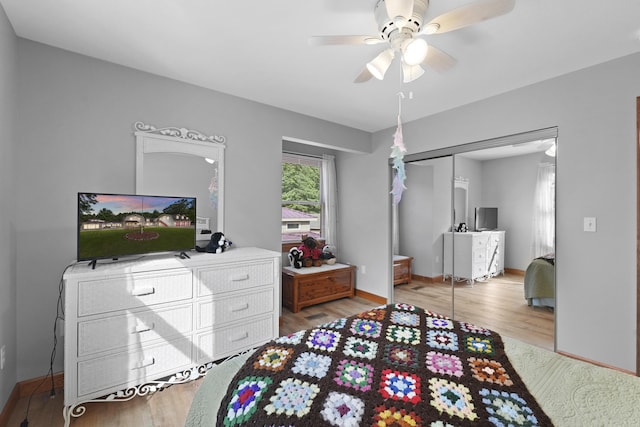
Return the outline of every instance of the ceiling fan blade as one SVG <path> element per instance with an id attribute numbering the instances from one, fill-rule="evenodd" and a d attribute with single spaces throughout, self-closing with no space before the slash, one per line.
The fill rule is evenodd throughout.
<path id="1" fill-rule="evenodd" d="M 356 78 L 353 83 L 360 83 L 365 82 L 370 80 L 373 76 L 370 72 L 366 66 L 362 71 Z"/>
<path id="2" fill-rule="evenodd" d="M 382 43 L 385 41 L 375 36 L 367 35 L 339 35 L 335 36 L 313 36 L 309 38 L 309 44 L 313 46 L 330 45 L 340 45 L 377 44 Z"/>
<path id="3" fill-rule="evenodd" d="M 480 0 L 476 2 L 445 13 L 435 18 L 423 27 L 420 33 L 429 34 L 443 33 L 455 30 L 486 20 L 503 15 L 511 11 L 515 5 L 515 0 Z"/>
<path id="4" fill-rule="evenodd" d="M 457 63 L 456 59 L 455 59 L 446 53 L 430 44 L 425 58 L 423 63 L 436 71 L 440 73 L 445 72 L 451 69 Z"/>

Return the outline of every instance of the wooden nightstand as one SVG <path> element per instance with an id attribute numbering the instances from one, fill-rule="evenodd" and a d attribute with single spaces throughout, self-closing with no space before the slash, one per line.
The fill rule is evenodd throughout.
<path id="1" fill-rule="evenodd" d="M 305 267 L 298 269 L 291 267 L 282 267 L 282 291 L 283 305 L 295 313 L 304 307 L 345 297 L 353 297 L 355 293 L 355 266 L 337 263 L 332 265 L 325 264 L 319 267 Z"/>
<path id="2" fill-rule="evenodd" d="M 398 255 L 394 255 L 393 260 L 394 286 L 400 284 L 407 283 L 411 281 L 411 270 L 412 262 L 413 258 L 405 256 Z"/>

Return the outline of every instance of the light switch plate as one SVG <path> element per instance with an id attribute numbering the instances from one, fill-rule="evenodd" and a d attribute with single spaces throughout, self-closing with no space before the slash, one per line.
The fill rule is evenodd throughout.
<path id="1" fill-rule="evenodd" d="M 587 232 L 596 232 L 596 218 L 594 217 L 584 217 L 584 231 Z"/>

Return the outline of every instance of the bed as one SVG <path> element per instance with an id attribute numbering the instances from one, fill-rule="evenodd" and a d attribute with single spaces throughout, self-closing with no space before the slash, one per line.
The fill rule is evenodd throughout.
<path id="1" fill-rule="evenodd" d="M 525 272 L 524 283 L 524 296 L 529 306 L 555 307 L 555 258 L 554 254 L 547 254 L 533 260 L 528 266 Z"/>
<path id="2" fill-rule="evenodd" d="M 640 379 L 631 375 L 582 362 L 505 337 L 477 326 L 458 322 L 449 323 L 446 317 L 406 304 L 394 304 L 380 307 L 277 339 L 255 350 L 236 356 L 213 367 L 206 376 L 195 396 L 186 421 L 186 427 L 264 425 L 331 426 L 458 426 L 462 425 L 593 426 L 635 426 L 640 417 Z M 365 320 L 359 326 L 382 324 L 381 336 L 400 340 L 416 338 L 406 330 L 389 334 L 389 326 L 406 326 L 417 318 L 413 314 L 417 315 L 422 342 L 430 342 L 430 331 L 446 332 L 433 341 L 445 346 L 452 341 L 441 338 L 454 331 L 479 354 L 466 354 L 464 361 L 451 357 L 461 353 L 440 348 L 423 353 L 412 362 L 410 345 L 383 339 L 377 351 L 368 346 L 362 335 L 348 333 L 356 321 Z M 299 407 L 292 409 L 276 397 L 286 382 L 280 380 L 292 374 L 282 365 L 287 365 L 300 375 L 288 385 L 316 383 L 331 390 L 317 392 L 315 397 L 298 399 Z M 330 341 L 317 340 L 314 352 L 332 356 L 326 363 L 308 356 L 306 365 L 297 363 L 311 348 L 306 345 L 317 329 L 343 333 L 342 344 L 329 352 Z M 405 387 L 390 386 L 383 379 L 409 377 L 414 373 L 423 392 L 411 394 L 410 382 L 401 382 Z M 372 381 L 366 381 L 368 364 L 378 368 L 377 361 L 395 359 L 396 365 L 378 372 Z M 299 360 L 292 356 L 288 361 L 280 354 L 264 352 L 275 347 L 292 350 Z M 336 397 L 332 413 L 326 406 L 336 392 L 342 392 L 342 397 Z M 375 327 L 356 327 L 355 330 L 374 332 Z M 318 371 L 332 372 L 323 379 L 318 378 Z M 397 345 L 402 351 L 390 352 L 385 348 Z M 492 355 L 486 352 L 489 341 L 493 347 Z M 388 322 L 392 315 L 401 323 Z"/>

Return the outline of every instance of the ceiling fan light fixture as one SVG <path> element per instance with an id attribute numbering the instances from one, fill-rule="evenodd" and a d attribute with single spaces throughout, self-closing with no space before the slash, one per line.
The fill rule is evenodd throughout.
<path id="1" fill-rule="evenodd" d="M 404 42 L 402 46 L 403 58 L 404 63 L 411 66 L 419 64 L 423 62 L 427 55 L 429 46 L 425 40 L 421 38 L 408 39 L 408 40 Z"/>
<path id="2" fill-rule="evenodd" d="M 403 83 L 408 83 L 417 79 L 423 75 L 425 71 L 420 65 L 409 65 L 403 62 L 402 64 L 403 78 Z"/>
<path id="3" fill-rule="evenodd" d="M 394 54 L 392 49 L 387 49 L 374 58 L 373 60 L 366 64 L 366 67 L 373 76 L 379 80 L 383 80 L 384 76 L 386 72 L 390 66 L 394 58 Z"/>

